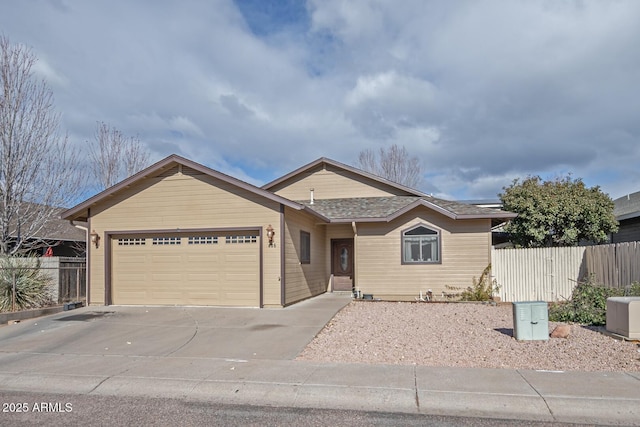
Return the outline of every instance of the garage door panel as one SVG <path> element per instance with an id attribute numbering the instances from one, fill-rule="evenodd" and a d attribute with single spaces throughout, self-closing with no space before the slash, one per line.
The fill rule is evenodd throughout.
<path id="1" fill-rule="evenodd" d="M 188 299 L 188 304 L 193 305 L 222 305 L 222 300 L 218 293 L 189 293 L 190 297 Z"/>
<path id="2" fill-rule="evenodd" d="M 164 300 L 168 302 L 174 301 L 182 299 L 182 292 L 178 291 L 164 290 L 158 290 L 150 292 L 150 297 L 155 300 Z"/>
<path id="3" fill-rule="evenodd" d="M 122 298 L 128 301 L 129 304 L 141 304 L 139 305 L 146 304 L 143 302 L 149 299 L 146 292 L 133 292 L 123 291 L 121 297 Z"/>
<path id="4" fill-rule="evenodd" d="M 162 255 L 152 255 L 152 263 L 156 264 L 156 268 L 160 267 L 161 268 L 172 269 L 176 267 L 176 264 L 182 264 L 182 258 L 181 254 L 169 255 L 164 254 Z"/>
<path id="5" fill-rule="evenodd" d="M 219 258 L 217 254 L 209 253 L 211 254 L 207 254 L 191 255 L 187 256 L 186 260 L 190 265 L 191 267 L 195 268 L 199 266 L 207 268 L 209 263 L 219 263 Z"/>
<path id="6" fill-rule="evenodd" d="M 202 273 L 198 272 L 192 272 L 187 274 L 187 278 L 188 282 L 211 283 L 215 283 L 219 282 L 220 278 L 220 274 L 211 272 L 203 272 Z"/>
<path id="7" fill-rule="evenodd" d="M 128 270 L 132 268 L 136 269 L 139 265 L 147 262 L 147 256 L 143 255 L 129 255 L 120 261 L 120 267 Z"/>
<path id="8" fill-rule="evenodd" d="M 224 279 L 229 282 L 235 283 L 236 282 L 248 282 L 252 280 L 255 276 L 256 275 L 252 272 L 235 272 L 233 273 L 232 272 L 224 274 Z"/>
<path id="9" fill-rule="evenodd" d="M 116 238 L 112 245 L 113 257 L 112 272 L 112 300 L 114 304 L 255 306 L 260 304 L 259 293 L 259 244 L 254 236 L 239 243 L 235 238 L 230 244 L 221 233 L 204 233 L 199 237 L 195 238 L 185 234 L 179 235 L 167 234 L 155 239 L 151 236 L 142 237 L 123 237 L 125 244 L 119 245 Z M 239 233 L 234 236 L 243 236 Z"/>
<path id="10" fill-rule="evenodd" d="M 182 274 L 173 272 L 174 273 L 162 272 L 153 272 L 151 275 L 151 279 L 155 282 L 160 282 L 158 283 L 167 282 L 178 285 L 182 282 Z"/>

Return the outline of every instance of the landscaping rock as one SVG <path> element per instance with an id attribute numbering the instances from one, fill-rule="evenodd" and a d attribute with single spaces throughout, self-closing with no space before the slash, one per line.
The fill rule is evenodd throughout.
<path id="1" fill-rule="evenodd" d="M 571 331 L 571 326 L 569 325 L 559 325 L 554 328 L 550 335 L 551 338 L 566 338 L 570 335 Z"/>

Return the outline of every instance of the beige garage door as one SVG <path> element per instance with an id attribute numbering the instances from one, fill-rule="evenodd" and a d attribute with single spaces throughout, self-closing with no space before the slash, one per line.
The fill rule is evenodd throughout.
<path id="1" fill-rule="evenodd" d="M 112 242 L 112 303 L 120 305 L 134 304 L 141 305 L 187 305 L 260 306 L 259 273 L 259 240 L 256 233 L 238 232 L 186 234 L 168 234 L 141 236 L 115 236 Z"/>

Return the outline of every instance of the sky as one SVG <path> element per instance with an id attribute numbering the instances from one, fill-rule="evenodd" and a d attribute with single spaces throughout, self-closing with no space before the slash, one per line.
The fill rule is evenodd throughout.
<path id="1" fill-rule="evenodd" d="M 516 179 L 539 174 L 544 180 L 568 175 L 583 179 L 588 186 L 599 186 L 614 199 L 640 189 L 640 0 L 180 0 L 0 0 L 0 34 L 29 47 L 39 59 L 34 72 L 52 88 L 62 128 L 72 143 L 83 147 L 94 138 L 96 122 L 103 121 L 146 144 L 154 162 L 174 153 L 260 186 L 322 156 L 354 166 L 361 150 L 385 148 L 397 143 L 419 158 L 426 174 L 420 190 L 449 200 L 493 199 Z"/>

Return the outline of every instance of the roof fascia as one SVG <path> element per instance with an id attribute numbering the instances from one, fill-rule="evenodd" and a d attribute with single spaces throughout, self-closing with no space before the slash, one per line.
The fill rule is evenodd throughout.
<path id="1" fill-rule="evenodd" d="M 300 206 L 303 206 L 301 210 L 305 212 L 309 213 L 319 219 L 326 223 L 328 223 L 332 222 L 330 219 L 323 215 L 317 212 L 311 208 L 303 205 Z"/>
<path id="2" fill-rule="evenodd" d="M 508 212 L 499 212 L 495 214 L 463 214 L 457 215 L 457 219 L 512 219 L 518 216 L 516 213 Z"/>
<path id="3" fill-rule="evenodd" d="M 640 217 L 640 211 L 635 211 L 637 212 L 633 212 L 617 216 L 616 219 L 617 220 L 619 221 L 624 220 L 636 218 L 636 217 Z"/>
<path id="4" fill-rule="evenodd" d="M 262 186 L 262 189 L 268 190 L 279 184 L 284 182 L 319 165 L 323 163 L 352 173 L 372 180 L 401 190 L 416 196 L 425 197 L 429 197 L 429 195 L 412 188 L 396 183 L 376 175 L 348 165 L 323 157 L 320 158 Z"/>
<path id="5" fill-rule="evenodd" d="M 424 206 L 442 214 L 452 219 L 458 219 L 455 214 L 433 203 L 427 201 L 423 199 L 420 199 L 413 202 L 386 217 L 386 220 L 389 221 L 393 220 L 406 213 L 414 209 L 419 206 Z"/>
<path id="6" fill-rule="evenodd" d="M 261 196 L 267 199 L 280 203 L 297 210 L 302 210 L 304 206 L 283 197 L 270 192 L 243 181 L 207 167 L 195 162 L 174 154 L 173 154 L 107 189 L 106 189 L 76 206 L 65 211 L 60 214 L 60 218 L 70 220 L 76 219 L 79 213 L 100 202 L 110 196 L 143 180 L 156 174 L 172 164 L 180 164 L 217 179 Z"/>
<path id="7" fill-rule="evenodd" d="M 358 223 L 367 222 L 388 222 L 388 219 L 385 217 L 366 217 L 362 218 L 342 218 L 334 219 L 330 220 L 330 223 L 350 223 L 354 222 Z"/>
<path id="8" fill-rule="evenodd" d="M 514 218 L 518 215 L 511 212 L 499 211 L 483 214 L 457 214 L 424 199 L 420 199 L 408 205 L 389 216 L 389 220 L 394 219 L 403 214 L 421 205 L 434 210 L 454 220 L 460 220 L 467 219 L 465 220 L 478 219 L 491 219 L 495 218 L 510 219 Z"/>

